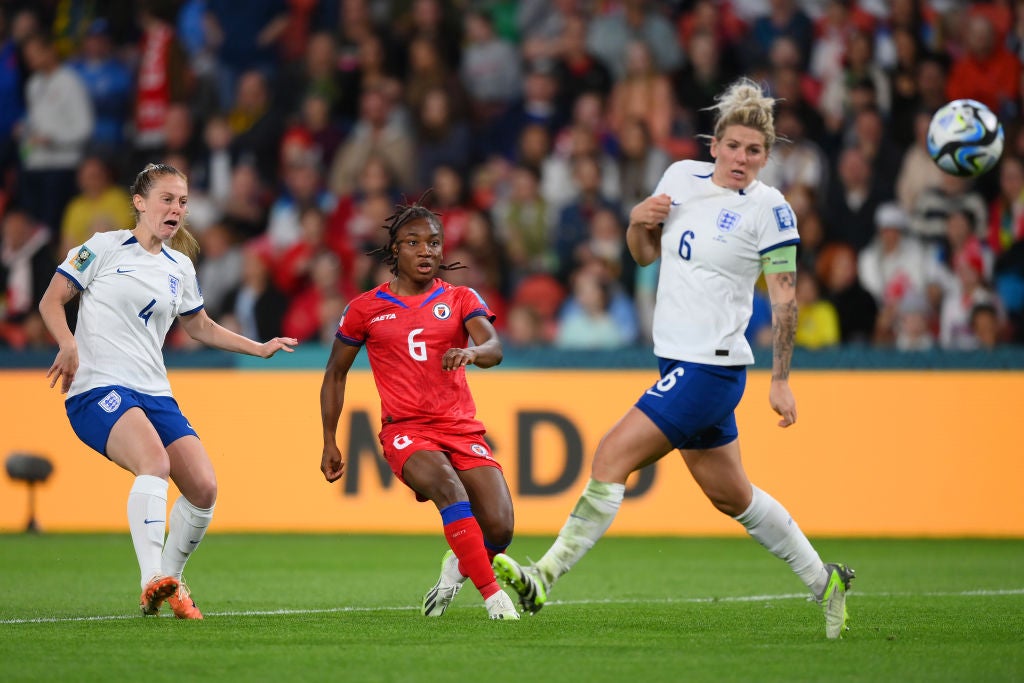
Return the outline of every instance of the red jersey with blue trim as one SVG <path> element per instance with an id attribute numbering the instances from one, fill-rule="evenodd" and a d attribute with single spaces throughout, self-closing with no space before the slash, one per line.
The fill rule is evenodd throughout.
<path id="1" fill-rule="evenodd" d="M 371 368 L 381 401 L 382 424 L 410 421 L 483 429 L 483 425 L 475 420 L 476 408 L 466 378 L 465 368 L 448 371 L 442 370 L 442 355 L 451 348 L 466 348 L 470 339 L 465 323 L 473 317 L 482 316 L 493 322 L 495 315 L 475 290 L 436 279 L 427 293 L 415 296 L 398 296 L 391 292 L 390 283 L 385 283 L 359 296 L 350 302 L 343 315 L 335 336 L 345 344 L 366 347 Z"/>

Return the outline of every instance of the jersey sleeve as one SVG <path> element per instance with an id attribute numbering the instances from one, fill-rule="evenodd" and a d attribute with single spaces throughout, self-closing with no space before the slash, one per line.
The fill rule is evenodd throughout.
<path id="1" fill-rule="evenodd" d="M 758 252 L 762 254 L 782 246 L 798 244 L 800 240 L 797 228 L 797 220 L 791 206 L 780 193 L 774 192 L 770 197 L 761 214 L 758 227 Z"/>
<path id="2" fill-rule="evenodd" d="M 461 310 L 461 317 L 464 323 L 475 317 L 484 316 L 489 322 L 494 323 L 496 316 L 486 303 L 482 296 L 475 290 L 469 287 L 463 287 L 458 289 L 458 299 Z"/>
<path id="3" fill-rule="evenodd" d="M 195 313 L 204 307 L 204 300 L 202 294 L 194 264 L 190 259 L 183 255 L 184 259 L 182 268 L 184 272 L 184 281 L 182 284 L 182 293 L 181 304 L 179 308 L 179 315 L 190 315 Z"/>
<path id="4" fill-rule="evenodd" d="M 57 266 L 57 271 L 69 279 L 80 291 L 87 288 L 101 268 L 101 263 L 106 257 L 109 252 L 110 240 L 104 237 L 104 233 L 96 233 L 82 245 L 69 250 L 66 259 Z"/>
<path id="5" fill-rule="evenodd" d="M 335 337 L 344 343 L 353 346 L 362 346 L 366 339 L 366 328 L 364 311 L 361 305 L 362 298 L 357 298 L 348 304 L 343 311 Z"/>

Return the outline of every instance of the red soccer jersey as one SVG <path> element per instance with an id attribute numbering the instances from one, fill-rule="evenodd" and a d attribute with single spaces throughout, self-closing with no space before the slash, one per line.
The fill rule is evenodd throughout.
<path id="1" fill-rule="evenodd" d="M 397 296 L 391 292 L 389 283 L 385 283 L 357 297 L 346 308 L 335 336 L 344 343 L 356 346 L 365 345 L 381 402 L 382 424 L 391 424 L 402 421 L 426 422 L 439 427 L 484 428 L 475 418 L 476 408 L 466 379 L 465 368 L 445 372 L 441 365 L 442 356 L 450 348 L 465 348 L 470 340 L 465 322 L 474 317 L 484 316 L 493 323 L 494 315 L 482 298 L 471 288 L 453 285 L 436 278 L 429 292 L 415 296 Z"/>

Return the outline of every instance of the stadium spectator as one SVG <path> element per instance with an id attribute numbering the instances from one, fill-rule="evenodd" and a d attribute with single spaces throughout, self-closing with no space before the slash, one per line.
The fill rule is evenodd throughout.
<path id="1" fill-rule="evenodd" d="M 518 98 L 522 90 L 522 72 L 519 54 L 516 46 L 496 34 L 491 16 L 486 11 L 470 10 L 464 17 L 465 41 L 459 74 L 470 100 L 474 122 L 485 129 Z"/>
<path id="2" fill-rule="evenodd" d="M 24 88 L 25 75 L 20 53 L 20 45 L 24 38 L 38 30 L 36 15 L 29 9 L 12 10 L 3 5 L 0 9 L 0 191 L 9 191 L 12 178 L 7 177 L 15 170 L 19 158 L 17 140 L 15 135 L 16 125 L 25 115 Z"/>
<path id="3" fill-rule="evenodd" d="M 3 303 L 0 319 L 0 344 L 21 348 L 29 344 L 30 339 L 26 329 L 32 317 L 37 316 L 37 307 L 53 274 L 55 260 L 50 249 L 51 231 L 26 211 L 17 207 L 11 207 L 3 217 L 0 239 L 0 299 Z"/>
<path id="4" fill-rule="evenodd" d="M 245 239 L 262 236 L 266 230 L 267 206 L 267 194 L 255 167 L 247 163 L 240 163 L 231 170 L 229 195 L 223 207 L 223 219 L 240 237 Z"/>
<path id="5" fill-rule="evenodd" d="M 710 150 L 716 162 L 683 161 L 670 166 L 652 196 L 631 209 L 627 240 L 631 252 L 641 266 L 662 258 L 654 334 L 661 377 L 602 438 L 594 457 L 590 481 L 552 546 L 535 564 L 525 570 L 503 552 L 494 559 L 495 572 L 516 590 L 525 611 L 534 613 L 545 604 L 550 587 L 585 555 L 611 525 L 624 497 L 627 477 L 678 448 L 692 475 L 714 506 L 743 525 L 748 533 L 775 556 L 786 561 L 824 609 L 827 638 L 840 638 L 846 622 L 846 593 L 855 572 L 843 564 L 825 564 L 783 506 L 749 482 L 741 462 L 734 411 L 743 393 L 746 366 L 754 357 L 742 333 L 750 317 L 749 296 L 763 268 L 773 308 L 775 335 L 769 403 L 785 428 L 797 421 L 796 403 L 789 385 L 790 359 L 797 320 L 794 282 L 798 236 L 795 219 L 780 192 L 755 181 L 776 138 L 771 114 L 774 103 L 753 81 L 739 80 L 721 94 L 717 106 L 719 116 Z M 708 235 L 727 235 L 736 226 L 725 222 L 733 210 L 742 210 L 752 242 L 726 241 L 720 249 Z M 731 311 L 721 308 L 725 298 L 736 302 Z M 662 251 L 662 242 L 680 247 Z M 713 288 L 719 295 L 705 296 Z"/>
<path id="6" fill-rule="evenodd" d="M 325 104 L 329 120 L 342 120 L 342 101 L 345 96 L 355 98 L 354 94 L 344 93 L 338 70 L 338 51 L 334 36 L 328 31 L 318 31 L 310 35 L 305 47 L 303 60 L 288 66 L 281 73 L 277 91 L 286 99 L 281 108 L 290 115 L 300 112 L 310 97 L 317 97 Z M 329 162 L 329 157 L 322 161 Z"/>
<path id="7" fill-rule="evenodd" d="M 336 254 L 326 249 L 319 249 L 310 256 L 305 277 L 299 280 L 300 285 L 292 297 L 282 322 L 284 333 L 303 342 L 309 341 L 323 343 L 331 340 L 320 337 L 325 327 L 337 323 L 353 293 L 343 291 L 347 281 L 342 271 L 340 261 Z M 315 212 L 306 212 L 307 221 L 315 216 Z"/>
<path id="8" fill-rule="evenodd" d="M 620 152 L 617 160 L 620 188 L 618 194 L 619 200 L 623 206 L 633 206 L 651 193 L 658 180 L 671 162 L 669 155 L 662 149 L 654 146 L 644 122 L 638 119 L 631 119 L 624 124 L 619 138 Z"/>
<path id="9" fill-rule="evenodd" d="M 812 66 L 811 54 L 814 47 L 815 28 L 811 19 L 795 0 L 771 0 L 769 10 L 757 16 L 752 23 L 746 48 L 748 52 L 745 63 L 748 68 L 756 68 L 756 65 L 765 63 L 774 43 L 782 37 L 793 41 L 800 58 L 799 68 L 805 72 L 811 67 L 816 78 L 822 78 L 822 69 Z"/>
<path id="10" fill-rule="evenodd" d="M 416 166 L 414 159 L 415 144 L 413 134 L 402 121 L 392 115 L 393 104 L 385 92 L 379 89 L 370 89 L 363 92 L 360 99 L 360 115 L 353 129 L 334 157 L 328 175 L 327 188 L 338 197 L 351 193 L 357 186 L 357 177 L 372 156 L 380 157 L 385 160 L 397 188 L 407 192 L 414 189 L 416 182 Z"/>
<path id="11" fill-rule="evenodd" d="M 830 175 L 829 189 L 823 212 L 827 242 L 842 242 L 857 250 L 864 248 L 874 237 L 874 215 L 879 204 L 888 198 L 875 182 L 870 163 L 860 146 L 849 146 L 841 152 L 835 174 Z"/>
<path id="12" fill-rule="evenodd" d="M 558 264 L 558 275 L 563 282 L 568 283 L 568 274 L 579 265 L 577 250 L 590 239 L 591 231 L 590 224 L 597 213 L 603 210 L 611 211 L 617 217 L 622 209 L 617 202 L 602 194 L 601 168 L 598 159 L 592 155 L 579 155 L 573 158 L 573 182 L 576 197 L 559 211 L 554 227 L 554 246 Z"/>
<path id="13" fill-rule="evenodd" d="M 865 289 L 872 294 L 880 307 L 897 306 L 904 297 L 914 292 L 924 292 L 936 276 L 932 258 L 917 238 L 907 234 L 909 221 L 904 211 L 894 201 L 880 205 L 875 216 L 877 231 L 876 238 L 858 255 L 858 279 Z"/>
<path id="14" fill-rule="evenodd" d="M 931 111 L 919 110 L 914 117 L 914 142 L 904 153 L 895 180 L 895 195 L 902 209 L 908 214 L 912 213 L 919 197 L 928 188 L 936 188 L 942 185 L 944 173 L 931 158 L 927 148 L 927 137 L 931 116 Z"/>
<path id="15" fill-rule="evenodd" d="M 26 118 L 16 126 L 15 132 L 20 144 L 22 170 L 18 185 L 21 206 L 52 230 L 57 230 L 67 204 L 75 192 L 75 175 L 94 126 L 94 117 L 88 94 L 77 73 L 61 63 L 51 40 L 39 33 L 25 38 L 22 48 L 25 61 L 31 72 L 26 84 Z"/>
<path id="16" fill-rule="evenodd" d="M 469 202 L 468 193 L 463 183 L 463 177 L 456 168 L 448 165 L 439 165 L 435 170 L 424 194 L 422 202 L 437 214 L 445 227 L 445 236 L 446 250 L 452 251 L 461 248 L 468 235 L 470 217 L 476 212 Z"/>
<path id="17" fill-rule="evenodd" d="M 616 136 L 621 136 L 623 126 L 629 118 L 640 118 L 646 123 L 654 146 L 667 148 L 671 132 L 673 99 L 671 81 L 664 72 L 657 70 L 652 59 L 651 49 L 642 41 L 634 40 L 627 46 L 625 72 L 615 83 L 610 94 L 608 110 L 608 126 Z"/>
<path id="18" fill-rule="evenodd" d="M 198 236 L 201 249 L 201 259 L 197 268 L 197 276 L 202 284 L 203 292 L 204 306 L 211 318 L 219 322 L 227 310 L 226 306 L 229 296 L 241 285 L 244 255 L 235 233 L 225 223 L 215 222 Z"/>
<path id="19" fill-rule="evenodd" d="M 430 500 L 439 510 L 450 551 L 444 555 L 440 579 L 423 597 L 422 615 L 440 617 L 468 577 L 478 589 L 491 619 L 519 619 L 514 604 L 497 582 L 489 560 L 511 543 L 513 532 L 512 500 L 500 466 L 490 453 L 465 376 L 467 366 L 492 367 L 502 360 L 501 342 L 493 326 L 493 314 L 481 298 L 467 288 L 453 286 L 436 277 L 450 266 L 442 265 L 443 227 L 432 212 L 416 204 L 399 206 L 389 222 L 387 243 L 379 252 L 394 277 L 353 300 L 340 323 L 324 375 L 320 401 L 324 443 L 320 469 L 329 483 L 343 476 L 345 461 L 336 444 L 336 432 L 344 401 L 348 373 L 361 347 L 366 345 L 381 402 L 382 424 L 380 439 L 391 471 L 423 501 Z M 370 335 L 369 324 L 377 323 Z"/>
<path id="20" fill-rule="evenodd" d="M 869 345 L 875 332 L 878 306 L 874 298 L 860 283 L 857 276 L 857 252 L 848 244 L 841 242 L 834 242 L 823 247 L 816 264 L 816 274 L 823 287 L 825 297 L 834 307 L 839 315 L 840 325 L 840 339 L 843 344 Z"/>
<path id="21" fill-rule="evenodd" d="M 966 20 L 964 53 L 953 60 L 946 88 L 946 100 L 973 99 L 982 102 L 999 115 L 1009 115 L 1018 110 L 1021 84 L 1021 62 L 1000 42 L 989 17 L 979 13 L 971 13 Z"/>
<path id="22" fill-rule="evenodd" d="M 760 176 L 765 183 L 775 187 L 787 195 L 797 186 L 803 187 L 817 197 L 822 197 L 828 186 L 828 160 L 822 147 L 806 137 L 804 125 L 796 110 L 782 104 L 776 115 L 776 126 L 778 133 L 782 139 L 773 152 Z"/>
<path id="23" fill-rule="evenodd" d="M 522 96 L 513 101 L 502 113 L 494 117 L 491 123 L 477 133 L 477 158 L 486 158 L 497 154 L 511 161 L 515 159 L 519 140 L 524 129 L 533 125 L 541 125 L 553 135 L 559 130 L 565 122 L 557 105 L 557 94 L 558 82 L 555 78 L 550 64 L 546 62 L 534 62 L 527 65 L 523 81 Z"/>
<path id="24" fill-rule="evenodd" d="M 625 0 L 593 19 L 588 26 L 587 45 L 589 52 L 599 58 L 612 72 L 615 81 L 620 80 L 626 75 L 629 44 L 637 39 L 646 43 L 655 62 L 656 69 L 663 74 L 672 73 L 681 66 L 684 60 L 683 48 L 676 39 L 674 28 L 667 18 L 660 13 L 653 2 L 646 0 Z"/>
<path id="25" fill-rule="evenodd" d="M 127 192 L 113 183 L 112 170 L 104 158 L 94 155 L 87 155 L 81 162 L 76 174 L 79 193 L 72 197 L 64 212 L 60 226 L 60 242 L 58 253 L 62 255 L 74 247 L 82 244 L 95 233 L 123 229 L 132 225 L 133 217 L 130 198 Z"/>
<path id="26" fill-rule="evenodd" d="M 570 294 L 560 312 L 554 344 L 556 349 L 579 350 L 610 350 L 626 348 L 636 337 L 629 334 L 630 330 L 621 328 L 611 314 L 611 308 L 614 284 L 603 277 L 600 269 L 582 268 L 573 273 Z M 619 297 L 625 296 L 619 291 Z"/>
<path id="27" fill-rule="evenodd" d="M 166 143 L 166 120 L 169 107 L 174 103 L 187 103 L 193 91 L 194 79 L 190 69 L 188 57 L 177 37 L 169 12 L 156 1 L 142 3 L 139 12 L 139 21 L 143 31 L 138 44 L 140 58 L 136 70 L 134 86 L 134 112 L 132 142 L 135 152 L 133 165 L 139 165 L 156 157 Z"/>
<path id="28" fill-rule="evenodd" d="M 734 73 L 721 53 L 715 35 L 709 31 L 705 30 L 692 34 L 687 43 L 687 59 L 685 65 L 672 75 L 673 92 L 676 106 L 682 109 L 693 131 L 699 134 L 708 134 L 713 128 L 713 110 L 708 109 L 714 105 L 714 96 L 733 79 Z M 686 158 L 676 154 L 676 158 Z"/>
<path id="29" fill-rule="evenodd" d="M 999 193 L 989 204 L 988 237 L 988 245 L 994 255 L 999 255 L 1006 251 L 1016 242 L 1024 240 L 1024 159 L 1012 154 L 1004 154 L 999 166 Z"/>
<path id="30" fill-rule="evenodd" d="M 308 151 L 303 155 L 296 156 L 288 160 L 283 173 L 284 184 L 283 189 L 271 206 L 268 215 L 266 235 L 276 253 L 280 254 L 300 240 L 303 231 L 302 224 L 303 211 L 308 208 L 316 208 L 327 215 L 335 209 L 336 199 L 324 186 L 323 172 L 315 152 Z"/>
<path id="31" fill-rule="evenodd" d="M 840 341 L 840 331 L 838 315 L 833 305 L 821 297 L 820 285 L 814 273 L 798 269 L 796 279 L 796 291 L 795 295 L 798 308 L 797 327 L 794 336 L 794 346 L 814 350 L 837 346 Z"/>
<path id="32" fill-rule="evenodd" d="M 201 541 L 212 518 L 218 488 L 212 463 L 200 439 L 173 399 L 161 350 L 166 334 L 176 319 L 195 340 L 215 348 L 268 358 L 297 344 L 295 339 L 276 337 L 262 344 L 234 333 L 216 324 L 205 311 L 192 259 L 197 255 L 198 245 L 184 228 L 188 188 L 186 179 L 172 167 L 151 165 L 140 171 L 130 191 L 137 221 L 133 229 L 98 234 L 72 250 L 58 268 L 38 307 L 45 323 L 60 347 L 47 375 L 52 389 L 59 381 L 71 425 L 84 443 L 136 477 L 128 497 L 128 522 L 141 574 L 140 608 L 143 615 L 155 615 L 166 600 L 178 619 L 203 618 L 182 578 L 183 567 Z M 82 292 L 76 331 L 72 334 L 65 316 L 65 305 Z M 181 493 L 167 517 L 168 476 Z M 164 292 L 159 303 L 152 295 Z"/>
<path id="33" fill-rule="evenodd" d="M 507 255 L 513 286 L 530 273 L 556 273 L 558 261 L 552 238 L 552 208 L 540 193 L 538 169 L 521 165 L 513 168 L 511 193 L 507 198 L 499 199 L 494 208 L 493 213 L 497 235 Z"/>
<path id="34" fill-rule="evenodd" d="M 984 274 L 984 259 L 979 245 L 975 240 L 954 254 L 953 267 L 955 278 L 952 286 L 943 299 L 940 314 L 940 327 L 939 342 L 942 348 L 949 350 L 975 350 L 981 345 L 972 328 L 972 312 L 976 306 L 983 305 L 990 306 L 998 311 L 1002 307 L 995 293 L 987 286 Z M 1003 314 L 999 313 L 999 325 L 1002 326 Z"/>
<path id="35" fill-rule="evenodd" d="M 244 336 L 252 335 L 261 338 L 272 334 L 276 336 L 282 333 L 283 319 L 289 304 L 289 299 L 273 285 L 270 268 L 272 263 L 272 256 L 266 244 L 258 241 L 251 241 L 243 247 L 242 277 L 239 286 L 226 297 L 224 304 L 223 325 L 239 332 Z"/>
<path id="36" fill-rule="evenodd" d="M 613 84 L 611 73 L 607 65 L 599 58 L 590 52 L 587 46 L 587 19 L 578 13 L 566 16 L 559 42 L 560 46 L 556 54 L 552 55 L 554 74 L 557 81 L 557 93 L 558 119 L 564 121 L 570 118 L 575 104 L 583 93 L 596 93 L 601 100 L 607 99 Z"/>
<path id="37" fill-rule="evenodd" d="M 939 243 L 946 237 L 948 217 L 957 211 L 967 211 L 971 217 L 972 230 L 981 237 L 987 224 L 988 210 L 982 195 L 973 190 L 971 180 L 943 172 L 940 177 L 940 185 L 935 187 L 927 187 L 919 194 L 910 214 L 910 232 L 929 243 Z"/>
<path id="38" fill-rule="evenodd" d="M 428 93 L 438 87 L 446 93 L 451 115 L 454 119 L 465 120 L 469 114 L 468 96 L 457 74 L 450 69 L 443 59 L 440 46 L 433 40 L 423 37 L 418 37 L 410 44 L 404 93 L 406 109 L 413 112 L 419 111 Z"/>
<path id="39" fill-rule="evenodd" d="M 252 0 L 243 4 L 230 0 L 207 0 L 206 26 L 211 33 L 210 39 L 216 50 L 216 61 L 220 84 L 220 102 L 222 109 L 229 109 L 235 101 L 239 81 L 246 72 L 258 71 L 268 79 L 272 79 L 278 67 L 279 61 L 276 45 L 287 25 L 285 0 Z"/>
<path id="40" fill-rule="evenodd" d="M 896 317 L 892 326 L 895 338 L 895 348 L 901 351 L 928 351 L 934 348 L 936 343 L 933 327 L 937 327 L 937 323 L 933 322 L 937 317 L 932 309 L 925 294 L 918 292 L 911 292 L 901 300 L 896 310 Z"/>
<path id="41" fill-rule="evenodd" d="M 444 88 L 438 87 L 426 92 L 420 108 L 414 112 L 417 172 L 415 190 L 420 192 L 431 186 L 434 175 L 440 168 L 448 168 L 458 174 L 466 173 L 470 169 L 473 151 L 472 132 L 467 122 L 457 117 L 453 111 L 448 93 Z"/>
<path id="42" fill-rule="evenodd" d="M 132 95 L 134 79 L 131 69 L 115 54 L 108 19 L 96 18 L 89 25 L 83 38 L 79 55 L 67 64 L 77 72 L 88 92 L 95 116 L 95 124 L 90 145 L 91 151 L 110 156 L 116 154 L 125 140 L 125 127 L 131 115 Z"/>
<path id="43" fill-rule="evenodd" d="M 227 120 L 232 133 L 232 155 L 235 160 L 253 165 L 260 174 L 261 181 L 269 187 L 276 185 L 280 170 L 280 141 L 283 130 L 283 124 L 273 102 L 265 75 L 257 70 L 242 72 L 237 82 L 237 92 L 232 105 L 227 112 Z"/>

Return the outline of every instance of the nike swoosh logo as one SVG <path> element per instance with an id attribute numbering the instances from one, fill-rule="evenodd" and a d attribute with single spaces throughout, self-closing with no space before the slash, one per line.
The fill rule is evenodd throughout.
<path id="1" fill-rule="evenodd" d="M 192 545 L 196 545 L 200 542 L 198 541 L 190 541 L 188 542 Z"/>
<path id="2" fill-rule="evenodd" d="M 130 273 L 135 271 L 135 269 L 124 269 L 119 267 L 116 272 L 120 274 Z"/>
<path id="3" fill-rule="evenodd" d="M 682 202 L 672 201 L 671 200 L 671 205 L 674 206 L 678 206 L 682 204 Z"/>
<path id="4" fill-rule="evenodd" d="M 155 523 L 164 523 L 165 521 L 166 520 L 160 519 L 156 519 L 152 520 L 148 519 L 144 519 L 144 523 L 148 525 L 148 524 Z"/>

